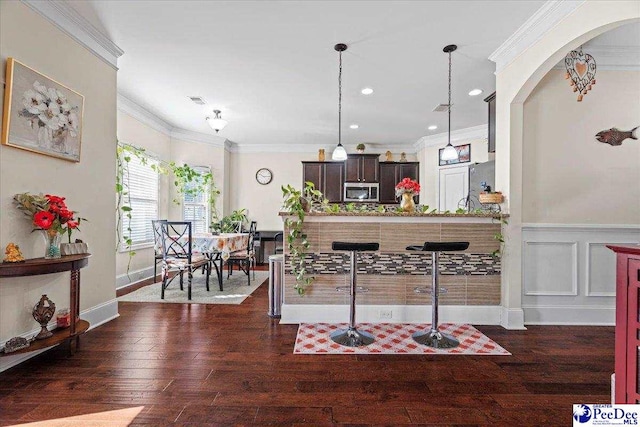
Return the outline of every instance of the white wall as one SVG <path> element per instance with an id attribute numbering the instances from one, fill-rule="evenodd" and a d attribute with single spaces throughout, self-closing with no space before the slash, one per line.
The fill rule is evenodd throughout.
<path id="1" fill-rule="evenodd" d="M 593 224 L 640 224 L 640 142 L 628 139 L 618 147 L 598 142 L 594 137 L 597 132 L 614 127 L 627 131 L 640 125 L 640 71 L 598 71 L 597 83 L 581 102 L 577 102 L 575 94 L 564 77 L 564 71 L 553 69 L 545 76 L 526 101 L 524 106 L 523 187 L 523 223 Z"/>
<path id="2" fill-rule="evenodd" d="M 131 116 L 125 112 L 119 110 L 117 114 L 117 133 L 119 141 L 144 149 L 151 155 L 165 161 L 170 161 L 170 138 L 167 134 L 154 129 Z M 153 274 L 148 274 L 148 268 L 153 266 L 154 258 L 153 246 L 145 248 L 135 249 L 136 254 L 131 259 L 131 263 L 128 271 L 129 256 L 128 251 L 118 252 L 116 256 L 116 275 L 118 279 L 118 287 L 139 279 L 152 276 Z M 168 218 L 169 204 L 169 180 L 167 176 L 161 175 L 160 178 L 158 218 Z"/>
<path id="3" fill-rule="evenodd" d="M 468 166 L 473 163 L 483 163 L 489 160 L 488 146 L 488 142 L 486 138 L 475 138 L 473 139 L 461 140 L 451 143 L 455 146 L 467 144 L 471 144 L 471 161 L 467 163 L 445 166 L 439 166 L 439 149 L 444 148 L 447 142 L 428 146 L 418 152 L 417 156 L 420 162 L 420 181 L 421 185 L 420 204 L 429 205 L 432 209 L 438 207 L 439 193 L 439 169 L 463 166 Z M 495 190 L 500 191 L 500 189 Z"/>
<path id="4" fill-rule="evenodd" d="M 88 219 L 74 236 L 87 242 L 92 256 L 87 267 L 82 270 L 80 310 L 84 311 L 101 306 L 110 306 L 115 316 L 117 309 L 115 298 L 115 234 L 114 197 L 116 134 L 116 70 L 104 62 L 21 2 L 3 1 L 0 5 L 0 37 L 1 77 L 5 79 L 6 57 L 13 57 L 84 95 L 84 113 L 82 131 L 81 162 L 74 163 L 6 146 L 0 146 L 0 246 L 5 247 L 8 242 L 17 242 L 26 258 L 43 257 L 44 242 L 38 233 L 31 233 L 32 225 L 12 204 L 13 195 L 20 192 L 51 193 L 66 196 L 69 207 Z M 58 308 L 69 307 L 69 272 L 50 275 L 0 279 L 0 342 L 36 329 L 37 325 L 30 314 L 42 294 L 47 294 Z M 1 359 L 0 371 L 16 361 L 13 356 Z"/>

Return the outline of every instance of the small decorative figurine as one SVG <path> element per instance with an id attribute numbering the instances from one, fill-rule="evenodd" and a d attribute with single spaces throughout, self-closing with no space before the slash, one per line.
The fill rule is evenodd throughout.
<path id="1" fill-rule="evenodd" d="M 404 152 L 402 152 L 400 156 L 400 162 L 407 162 L 406 153 Z"/>
<path id="2" fill-rule="evenodd" d="M 325 161 L 325 149 L 319 149 L 318 152 L 318 161 L 322 162 Z"/>
<path id="3" fill-rule="evenodd" d="M 39 302 L 35 305 L 32 313 L 33 317 L 41 326 L 41 330 L 35 338 L 39 340 L 47 338 L 54 334 L 47 329 L 47 324 L 52 318 L 55 312 L 55 305 L 52 301 L 48 299 L 46 294 L 41 297 Z"/>
<path id="4" fill-rule="evenodd" d="M 24 258 L 20 251 L 19 246 L 13 243 L 9 243 L 5 250 L 5 257 L 2 262 L 10 263 L 23 262 Z"/>
<path id="5" fill-rule="evenodd" d="M 29 347 L 34 338 L 28 339 L 21 337 L 15 337 L 8 340 L 5 344 L 4 349 L 3 348 L 4 353 L 10 353 Z"/>
<path id="6" fill-rule="evenodd" d="M 621 131 L 616 128 L 613 128 L 606 130 L 598 132 L 595 137 L 600 142 L 609 144 L 612 146 L 617 146 L 621 145 L 624 140 L 629 138 L 632 139 L 637 140 L 635 133 L 638 127 L 636 127 L 629 131 Z"/>
<path id="7" fill-rule="evenodd" d="M 393 161 L 392 159 L 393 155 L 392 155 L 391 151 L 386 151 L 385 155 L 386 157 L 386 161 L 389 162 Z"/>

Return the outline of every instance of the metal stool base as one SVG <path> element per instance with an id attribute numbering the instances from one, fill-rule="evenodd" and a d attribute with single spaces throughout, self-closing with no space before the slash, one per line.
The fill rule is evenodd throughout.
<path id="1" fill-rule="evenodd" d="M 417 332 L 412 335 L 413 340 L 419 344 L 427 346 L 432 348 L 443 349 L 448 349 L 457 347 L 460 344 L 459 341 L 452 336 L 447 334 L 445 334 L 433 329 L 425 332 Z"/>
<path id="2" fill-rule="evenodd" d="M 373 336 L 366 332 L 359 331 L 355 328 L 350 328 L 346 330 L 340 330 L 333 332 L 330 336 L 331 339 L 338 344 L 349 347 L 357 347 L 364 346 L 372 344 L 375 340 Z"/>

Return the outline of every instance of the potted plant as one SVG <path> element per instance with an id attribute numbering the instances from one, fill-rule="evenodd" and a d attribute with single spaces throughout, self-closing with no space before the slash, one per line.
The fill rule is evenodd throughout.
<path id="1" fill-rule="evenodd" d="M 286 233 L 285 240 L 288 252 L 287 253 L 291 271 L 295 278 L 296 282 L 294 287 L 300 296 L 304 295 L 307 289 L 315 278 L 307 276 L 307 272 L 305 263 L 306 251 L 310 245 L 307 239 L 307 235 L 303 231 L 304 218 L 314 204 L 328 204 L 321 191 L 315 189 L 313 182 L 306 182 L 304 189 L 300 190 L 296 189 L 290 185 L 282 186 L 283 198 L 283 209 L 291 215 L 284 220 L 285 229 Z"/>
<path id="2" fill-rule="evenodd" d="M 356 147 L 357 152 L 359 153 L 363 153 L 365 150 L 365 144 L 361 143 L 359 143 Z"/>

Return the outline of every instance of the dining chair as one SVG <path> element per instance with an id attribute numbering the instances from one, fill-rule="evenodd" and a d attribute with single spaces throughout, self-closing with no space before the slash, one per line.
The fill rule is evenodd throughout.
<path id="1" fill-rule="evenodd" d="M 205 266 L 206 278 L 206 288 L 209 292 L 209 279 L 211 271 L 211 265 L 208 258 L 204 254 L 198 253 L 194 253 L 192 249 L 192 222 L 164 221 L 160 225 L 162 236 L 162 276 L 161 299 L 164 299 L 165 290 L 174 279 L 179 275 L 180 279 L 180 287 L 183 291 L 183 277 L 185 272 L 187 273 L 188 287 L 188 300 L 191 300 L 192 294 L 192 285 L 193 271 L 201 266 Z M 170 272 L 176 272 L 177 274 L 170 278 Z"/>
<path id="2" fill-rule="evenodd" d="M 227 261 L 228 277 L 232 274 L 234 265 L 237 265 L 239 269 L 243 271 L 248 277 L 248 285 L 250 285 L 250 274 L 253 269 L 253 278 L 255 279 L 256 256 L 255 249 L 257 222 L 252 220 L 249 230 L 249 239 L 246 251 L 239 251 L 232 253 Z"/>
<path id="3" fill-rule="evenodd" d="M 274 253 L 277 254 L 282 254 L 284 249 L 283 242 L 283 232 L 279 232 L 274 235 L 274 240 L 275 248 Z"/>
<path id="4" fill-rule="evenodd" d="M 154 240 L 154 271 L 153 280 L 155 284 L 157 273 L 157 269 L 158 263 L 162 262 L 163 257 L 162 255 L 163 251 L 162 242 L 162 232 L 161 225 L 163 222 L 167 222 L 167 220 L 151 220 L 152 225 Z"/>

